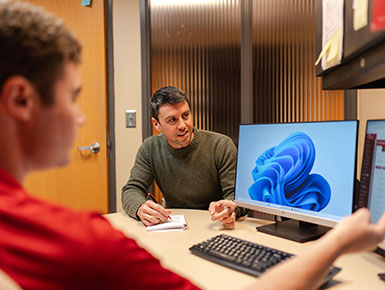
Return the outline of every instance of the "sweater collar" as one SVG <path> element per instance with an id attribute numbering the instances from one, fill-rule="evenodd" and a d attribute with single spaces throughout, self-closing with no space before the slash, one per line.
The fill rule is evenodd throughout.
<path id="1" fill-rule="evenodd" d="M 183 157 L 187 155 L 190 152 L 196 149 L 199 143 L 200 137 L 200 130 L 199 130 L 195 128 L 192 130 L 194 131 L 194 135 L 191 143 L 187 146 L 182 148 L 176 149 L 172 147 L 168 144 L 167 139 L 166 140 L 168 147 L 169 150 L 174 156 L 179 157 Z"/>

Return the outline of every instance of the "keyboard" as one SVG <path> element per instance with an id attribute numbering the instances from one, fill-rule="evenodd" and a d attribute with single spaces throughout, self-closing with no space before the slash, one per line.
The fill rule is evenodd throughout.
<path id="1" fill-rule="evenodd" d="M 279 263 L 288 259 L 294 255 L 275 249 L 238 238 L 223 234 L 221 234 L 197 244 L 196 244 L 189 248 L 192 253 L 196 255 L 211 261 L 228 267 L 257 277 L 270 268 Z M 323 281 L 321 285 L 330 280 L 330 279 L 342 269 L 333 266 Z"/>

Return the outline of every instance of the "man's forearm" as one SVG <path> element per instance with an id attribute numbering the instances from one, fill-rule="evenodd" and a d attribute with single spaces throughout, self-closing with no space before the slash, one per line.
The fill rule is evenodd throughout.
<path id="1" fill-rule="evenodd" d="M 137 216 L 137 212 L 140 206 L 146 201 L 145 196 L 141 191 L 132 189 L 130 188 L 123 188 L 122 195 L 122 206 L 125 212 L 131 217 L 135 219 L 139 220 L 139 217 Z"/>

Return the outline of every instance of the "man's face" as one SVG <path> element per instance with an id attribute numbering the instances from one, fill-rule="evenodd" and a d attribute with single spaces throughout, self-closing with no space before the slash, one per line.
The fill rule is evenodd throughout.
<path id="1" fill-rule="evenodd" d="M 167 139 L 170 146 L 176 149 L 182 148 L 188 146 L 192 142 L 193 138 L 193 122 L 192 117 L 189 106 L 186 101 L 184 101 L 177 104 L 167 104 L 160 107 L 158 116 L 159 122 L 154 118 L 152 118 L 152 122 L 155 128 L 163 133 Z"/>
<path id="2" fill-rule="evenodd" d="M 33 169 L 39 169 L 66 165 L 70 160 L 70 155 L 69 153 L 77 134 L 77 128 L 85 123 L 85 117 L 76 103 L 77 97 L 81 88 L 81 82 L 77 64 L 69 62 L 64 65 L 64 71 L 62 75 L 56 82 L 53 87 L 54 101 L 53 105 L 43 105 L 40 100 L 40 97 L 34 99 L 36 104 L 34 111 L 34 117 L 29 129 L 30 134 L 27 140 L 22 143 L 27 144 L 25 150 L 29 151 L 32 160 L 34 161 L 32 165 Z"/>

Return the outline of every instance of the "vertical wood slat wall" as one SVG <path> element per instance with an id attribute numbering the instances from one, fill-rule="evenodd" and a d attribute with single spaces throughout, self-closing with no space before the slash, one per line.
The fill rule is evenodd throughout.
<path id="1" fill-rule="evenodd" d="M 186 92 L 190 98 L 194 121 L 194 125 L 198 128 L 220 132 L 229 136 L 236 140 L 238 133 L 238 125 L 240 121 L 240 5 L 238 0 L 223 0 L 207 1 L 187 0 L 172 1 L 150 0 L 151 46 L 152 86 L 153 92 L 164 86 L 177 86 Z"/>
<path id="2" fill-rule="evenodd" d="M 314 62 L 316 58 L 315 51 L 315 26 L 314 1 L 310 0 L 254 0 L 252 8 L 253 72 L 254 122 L 296 122 L 309 121 L 344 120 L 344 91 L 322 91 L 321 78 L 316 77 Z"/>

